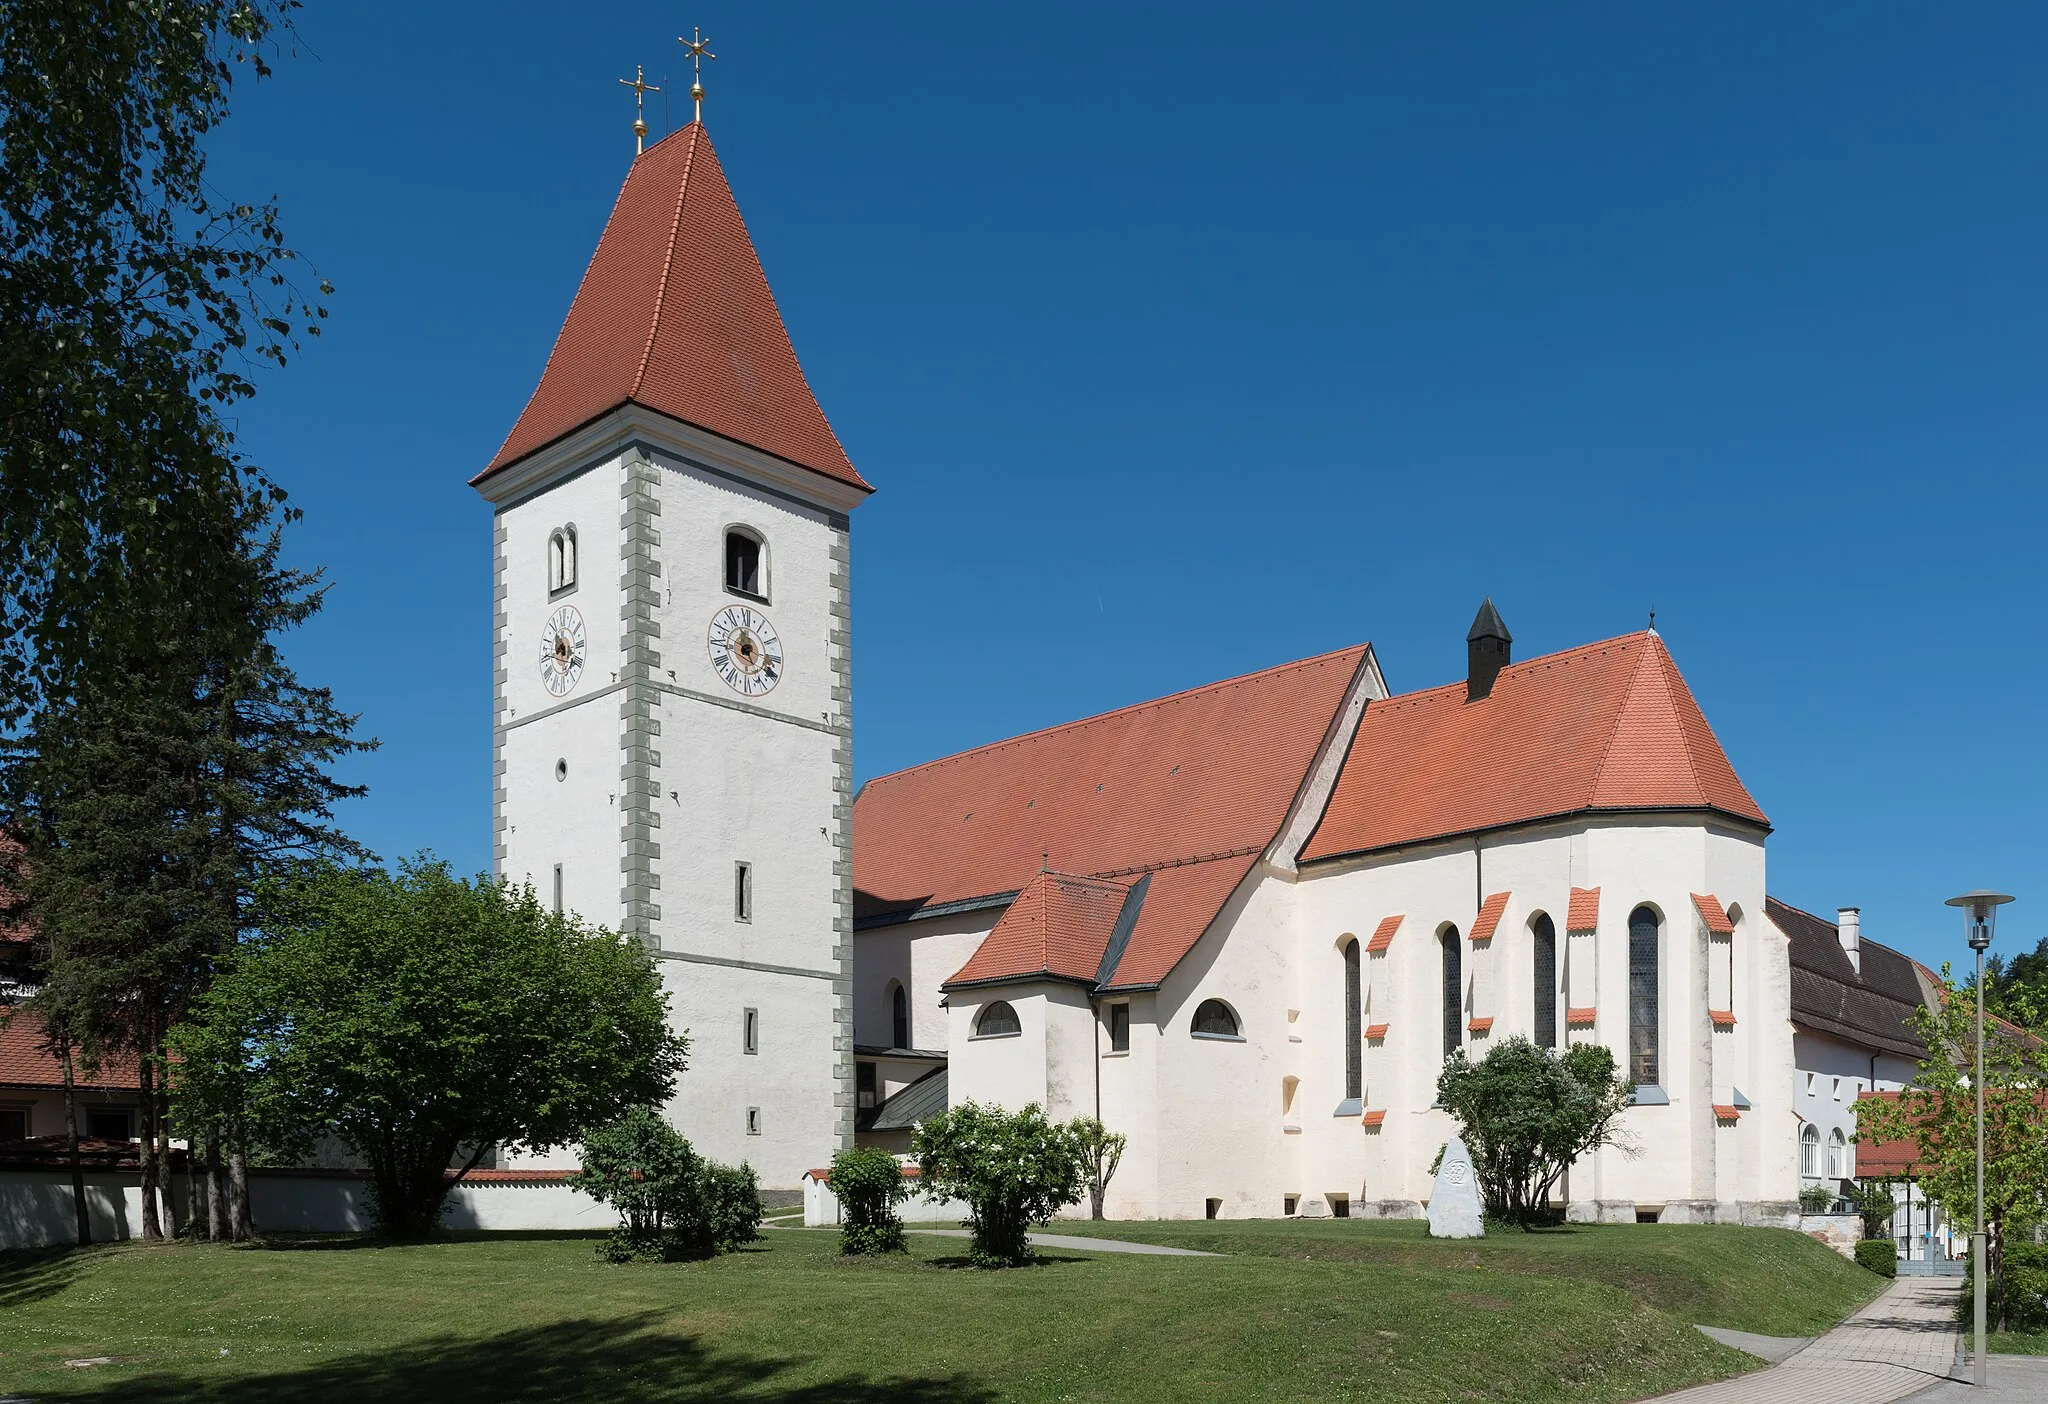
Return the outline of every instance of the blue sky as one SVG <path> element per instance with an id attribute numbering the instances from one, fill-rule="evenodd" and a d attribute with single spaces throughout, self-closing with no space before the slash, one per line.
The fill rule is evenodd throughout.
<path id="1" fill-rule="evenodd" d="M 1209 5 L 569 6 L 510 3 L 310 5 L 275 81 L 244 94 L 216 146 L 215 183 L 239 196 L 278 196 L 291 239 L 336 286 L 330 332 L 243 409 L 244 440 L 306 510 L 293 552 L 330 572 L 329 608 L 289 649 L 384 745 L 352 771 L 372 789 L 345 820 L 386 857 L 425 847 L 481 868 L 489 849 L 489 511 L 468 486 L 527 398 L 631 156 L 630 96 L 614 82 L 643 62 L 682 124 L 688 78 L 673 36 L 698 23 L 713 40 L 706 118 L 814 389 L 876 496 L 855 514 L 856 765 L 864 778 L 967 746 L 1369 638 L 1397 691 L 1461 677 L 1465 627 L 1490 593 L 1528 656 L 1657 623 L 1741 774 L 1772 819 L 1771 891 L 1817 911 L 1860 903 L 1867 934 L 1934 962 L 1962 951 L 1946 895 L 1983 884 L 2014 892 L 1997 948 L 2020 950 L 2048 931 L 2040 712 L 2048 650 L 2039 622 L 2048 370 L 2048 11 L 2037 6 Z"/>

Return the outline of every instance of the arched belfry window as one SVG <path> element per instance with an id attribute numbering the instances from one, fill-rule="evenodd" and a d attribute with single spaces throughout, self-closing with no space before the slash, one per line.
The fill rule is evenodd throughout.
<path id="1" fill-rule="evenodd" d="M 911 1048 L 910 1020 L 907 993 L 902 984 L 892 982 L 892 1048 Z"/>
<path id="2" fill-rule="evenodd" d="M 549 590 L 551 594 L 573 588 L 576 583 L 577 567 L 576 528 L 572 525 L 556 529 L 550 536 L 548 559 Z"/>
<path id="3" fill-rule="evenodd" d="M 1533 953 L 1533 1022 L 1534 1041 L 1539 1047 L 1553 1048 L 1557 1047 L 1557 1003 L 1558 983 L 1556 935 L 1553 922 L 1547 914 L 1539 914 L 1531 924 Z"/>
<path id="4" fill-rule="evenodd" d="M 1808 1178 L 1820 1178 L 1820 1134 L 1817 1126 L 1809 1123 L 1802 1127 L 1800 1135 L 1800 1174 Z"/>
<path id="5" fill-rule="evenodd" d="M 1191 1025 L 1191 1032 L 1194 1036 L 1225 1038 L 1237 1038 L 1241 1036 L 1239 1020 L 1229 1006 L 1220 999 L 1208 999 L 1201 1002 L 1195 1012 Z"/>
<path id="6" fill-rule="evenodd" d="M 1642 905 L 1629 918 L 1629 1019 L 1628 1078 L 1640 1087 L 1659 1083 L 1659 953 L 1660 920 L 1655 910 Z"/>
<path id="7" fill-rule="evenodd" d="M 1462 1008 L 1462 954 L 1460 933 L 1455 926 L 1447 926 L 1440 935 L 1442 966 L 1441 999 L 1442 1043 L 1443 1056 L 1447 1058 L 1461 1046 L 1463 1029 Z"/>
<path id="8" fill-rule="evenodd" d="M 1346 941 L 1343 948 L 1345 1009 L 1345 1098 L 1351 1100 L 1363 1099 L 1362 1062 L 1362 981 L 1360 944 L 1355 938 Z"/>
<path id="9" fill-rule="evenodd" d="M 725 587 L 728 591 L 757 599 L 767 599 L 767 578 L 764 540 L 748 528 L 734 527 L 727 530 L 724 543 Z"/>
<path id="10" fill-rule="evenodd" d="M 1015 1010 L 1008 1002 L 998 1000 L 985 1007 L 981 1012 L 976 1023 L 976 1034 L 983 1037 L 1017 1035 L 1021 1033 L 1021 1024 Z"/>

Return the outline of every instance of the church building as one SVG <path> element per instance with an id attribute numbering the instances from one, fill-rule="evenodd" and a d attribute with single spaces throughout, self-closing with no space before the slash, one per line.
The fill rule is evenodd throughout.
<path id="1" fill-rule="evenodd" d="M 855 802 L 855 1035 L 862 1097 L 878 1099 L 866 1136 L 886 1145 L 894 1100 L 943 1076 L 949 1102 L 1042 1103 L 1053 1118 L 1094 1115 L 1130 1139 L 1106 1205 L 1111 1217 L 1419 1216 L 1431 1166 L 1455 1127 L 1433 1096 L 1444 1058 L 1520 1033 L 1547 1047 L 1597 1040 L 1615 1050 L 1635 1088 L 1621 1144 L 1580 1162 L 1562 1189 L 1575 1219 L 1782 1222 L 1798 1189 L 1786 935 L 1764 918 L 1766 818 L 1731 767 L 1661 638 L 1651 630 L 1514 663 L 1509 632 L 1488 600 L 1470 629 L 1466 679 L 1394 695 L 1366 644 L 980 748 L 868 782 Z"/>
<path id="2" fill-rule="evenodd" d="M 1452 1123 L 1433 1095 L 1445 1057 L 1522 1034 L 1549 1048 L 1593 1040 L 1614 1050 L 1635 1090 L 1620 1143 L 1574 1166 L 1559 1195 L 1575 1219 L 1788 1222 L 1803 1178 L 1847 1179 L 1840 1068 L 1864 1060 L 1846 1095 L 1899 1084 L 1916 1047 L 1900 1031 L 1916 992 L 1889 951 L 1862 966 L 1852 920 L 1832 928 L 1765 898 L 1766 818 L 1724 752 L 1654 629 L 1519 662 L 1490 599 L 1470 626 L 1465 678 L 1397 694 L 1365 643 L 932 761 L 852 788 L 851 514 L 870 493 L 812 395 L 708 134 L 699 120 L 637 154 L 529 403 L 473 484 L 494 509 L 494 868 L 557 907 L 636 936 L 659 961 L 690 1060 L 667 1115 L 710 1157 L 754 1165 L 766 1190 L 788 1192 L 856 1141 L 905 1151 L 917 1121 L 965 1100 L 1097 1117 L 1130 1140 L 1106 1207 L 1116 1217 L 1417 1216 Z M 574 1147 L 532 1166 L 573 1165 Z"/>

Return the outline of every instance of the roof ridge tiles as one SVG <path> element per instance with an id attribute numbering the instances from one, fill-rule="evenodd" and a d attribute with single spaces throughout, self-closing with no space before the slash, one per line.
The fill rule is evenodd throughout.
<path id="1" fill-rule="evenodd" d="M 629 397 L 637 401 L 645 380 L 647 368 L 660 330 L 676 248 L 680 235 L 684 208 L 688 198 L 697 149 L 697 139 L 703 130 L 701 123 L 694 121 L 681 130 L 689 137 L 683 159 L 683 169 L 664 247 L 662 270 L 657 286 L 653 310 L 641 355 L 628 391 Z"/>
<path id="2" fill-rule="evenodd" d="M 1262 681 L 1286 672 L 1328 663 L 1350 654 L 1362 656 L 1372 646 L 1368 641 L 1215 681 L 1069 721 L 1002 738 L 871 778 L 862 785 L 863 790 L 1009 747 L 1074 732 L 1090 726 L 1182 702 L 1244 684 Z"/>

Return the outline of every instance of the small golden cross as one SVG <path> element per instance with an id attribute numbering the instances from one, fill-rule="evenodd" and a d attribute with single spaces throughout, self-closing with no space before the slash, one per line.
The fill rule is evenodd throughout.
<path id="1" fill-rule="evenodd" d="M 695 104 L 695 120 L 701 123 L 701 107 L 704 91 L 701 81 L 701 63 L 708 58 L 714 60 L 718 57 L 708 49 L 708 39 L 701 35 L 701 31 L 693 25 L 693 39 L 678 38 L 677 42 L 683 46 L 693 61 L 693 81 L 690 92 Z"/>
<path id="2" fill-rule="evenodd" d="M 642 65 L 636 65 L 636 74 L 633 80 L 619 79 L 619 83 L 635 90 L 636 115 L 633 127 L 636 138 L 636 156 L 644 151 L 644 138 L 648 130 L 643 111 L 644 95 L 649 92 L 661 92 L 660 87 L 644 83 L 644 71 Z"/>

